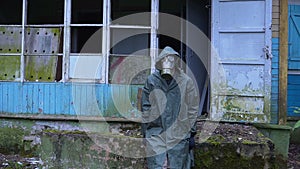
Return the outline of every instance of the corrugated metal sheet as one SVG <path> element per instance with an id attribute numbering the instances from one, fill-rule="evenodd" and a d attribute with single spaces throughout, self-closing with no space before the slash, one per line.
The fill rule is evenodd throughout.
<path id="1" fill-rule="evenodd" d="M 137 118 L 141 115 L 137 111 L 137 93 L 139 86 L 115 85 L 79 83 L 32 83 L 4 82 L 0 82 L 0 113 L 25 114 L 66 115 L 112 117 L 124 117 Z"/>

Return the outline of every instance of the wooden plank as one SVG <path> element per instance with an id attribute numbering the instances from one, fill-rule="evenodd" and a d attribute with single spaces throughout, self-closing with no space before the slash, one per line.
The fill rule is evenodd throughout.
<path id="1" fill-rule="evenodd" d="M 280 0 L 273 0 L 272 5 L 275 6 L 279 6 L 280 4 Z"/>
<path id="2" fill-rule="evenodd" d="M 44 84 L 42 84 L 38 86 L 39 100 L 38 106 L 38 110 L 39 114 L 43 114 L 44 110 L 44 104 L 45 96 L 43 95 L 44 91 Z"/>
<path id="3" fill-rule="evenodd" d="M 278 101 L 280 106 L 279 107 L 279 115 L 278 124 L 281 125 L 285 125 L 287 121 L 287 83 L 288 63 L 287 65 L 288 57 L 288 7 L 288 0 L 281 0 L 280 3 L 280 45 L 279 54 L 280 52 L 279 59 L 279 64 L 280 62 L 279 69 L 280 67 L 279 76 L 279 97 Z"/>
<path id="4" fill-rule="evenodd" d="M 273 18 L 272 21 L 272 25 L 273 23 L 272 28 L 274 24 L 274 26 L 277 25 L 279 26 L 279 22 L 280 22 L 279 18 Z"/>
<path id="5" fill-rule="evenodd" d="M 279 32 L 272 32 L 272 37 L 279 37 Z"/>
<path id="6" fill-rule="evenodd" d="M 27 112 L 29 113 L 33 113 L 33 84 L 29 84 L 25 86 L 27 86 L 27 93 L 26 91 L 27 95 L 27 100 L 26 98 L 27 102 Z"/>
<path id="7" fill-rule="evenodd" d="M 38 90 L 40 84 L 36 84 L 34 85 L 33 86 L 33 93 L 32 97 L 33 95 L 32 99 L 33 97 L 32 109 L 33 113 L 39 113 L 39 108 L 38 110 L 39 106 L 39 98 L 40 100 L 39 95 L 39 91 L 38 93 L 39 88 Z"/>
<path id="8" fill-rule="evenodd" d="M 59 83 L 54 83 L 53 85 L 55 89 L 56 96 L 55 97 L 55 105 L 56 109 L 55 110 L 55 114 L 58 115 L 65 114 L 65 112 L 63 112 L 63 103 L 64 103 L 62 99 L 63 99 L 63 94 L 64 94 L 62 89 L 62 85 Z"/>

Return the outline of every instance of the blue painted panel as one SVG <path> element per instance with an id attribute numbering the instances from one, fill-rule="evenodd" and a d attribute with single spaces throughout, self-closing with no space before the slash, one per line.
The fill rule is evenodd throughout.
<path id="1" fill-rule="evenodd" d="M 3 98 L 4 93 L 3 90 L 3 85 L 5 84 L 0 83 L 0 111 L 1 113 L 4 109 Z"/>
<path id="2" fill-rule="evenodd" d="M 64 105 L 63 98 L 63 94 L 64 94 L 63 90 L 63 86 L 60 84 L 55 84 L 53 85 L 55 89 L 55 99 L 54 97 L 55 104 L 55 111 L 54 109 L 55 114 L 59 115 L 61 114 L 65 114 L 69 112 L 64 113 L 66 112 L 63 112 L 63 103 Z"/>
<path id="3" fill-rule="evenodd" d="M 7 97 L 7 106 L 8 108 L 12 107 L 12 112 L 14 113 L 16 109 L 15 107 L 17 107 L 13 104 L 15 104 L 14 101 L 14 96 L 15 98 L 17 94 L 14 92 L 13 93 L 15 86 L 16 85 L 12 85 L 10 89 L 9 86 L 6 87 L 8 91 L 6 92 L 8 92 Z"/>
<path id="4" fill-rule="evenodd" d="M 289 38 L 288 36 L 289 42 L 289 55 L 288 59 L 289 59 L 288 65 L 289 69 L 298 70 L 300 70 L 300 5 L 289 5 L 289 29 Z"/>
<path id="5" fill-rule="evenodd" d="M 7 85 L 5 84 L 4 83 L 2 90 L 3 88 L 2 103 L 3 107 L 3 111 L 5 112 L 9 110 L 8 107 L 8 100 L 9 90 Z"/>
<path id="6" fill-rule="evenodd" d="M 67 115 L 71 115 L 70 112 L 71 114 L 70 107 L 71 103 L 70 102 L 70 88 L 68 84 L 63 84 L 61 85 L 62 87 L 61 92 L 62 96 L 61 96 L 62 98 L 61 103 L 62 101 L 61 113 L 63 113 Z"/>
<path id="7" fill-rule="evenodd" d="M 65 89 L 66 94 L 70 95 L 68 96 L 69 98 L 69 107 L 70 105 L 69 110 L 69 115 L 76 115 L 76 113 L 74 103 L 74 98 L 72 90 L 73 92 L 73 86 L 71 84 L 67 84 L 66 87 L 66 91 Z"/>
<path id="8" fill-rule="evenodd" d="M 32 92 L 33 90 L 32 97 L 32 112 L 35 113 L 39 113 L 39 85 L 32 85 L 33 89 Z"/>
<path id="9" fill-rule="evenodd" d="M 101 84 L 68 83 L 44 83 L 26 82 L 22 83 L 16 82 L 0 82 L 0 112 L 7 113 L 37 114 L 58 115 L 71 115 L 94 116 L 117 117 L 138 117 L 140 116 L 135 106 L 137 101 L 136 97 L 138 86 L 113 85 Z M 119 109 L 117 111 L 116 104 Z"/>
<path id="10" fill-rule="evenodd" d="M 21 92 L 18 92 L 19 86 L 17 83 L 14 83 L 12 89 L 12 93 L 14 93 L 14 94 L 11 99 L 12 101 L 10 102 L 12 102 L 10 106 L 13 106 L 14 110 L 13 109 L 13 113 L 17 113 L 20 112 L 20 101 L 22 97 L 22 96 Z"/>
<path id="11" fill-rule="evenodd" d="M 43 112 L 44 114 L 45 99 L 46 96 L 44 94 L 45 89 L 44 91 L 44 85 L 38 85 L 38 93 L 39 97 L 38 104 L 38 112 L 42 114 Z"/>
<path id="12" fill-rule="evenodd" d="M 44 97 L 43 112 L 46 114 L 50 114 L 50 103 L 49 105 L 50 101 L 50 85 L 48 84 L 44 84 L 43 87 L 44 91 L 43 93 Z"/>
<path id="13" fill-rule="evenodd" d="M 273 54 L 272 63 L 272 73 L 271 71 L 272 76 L 271 81 L 272 86 L 271 89 L 271 123 L 275 124 L 278 120 L 278 93 L 279 91 L 278 86 L 279 68 L 278 64 L 279 58 L 279 38 L 272 38 L 272 56 Z"/>
<path id="14" fill-rule="evenodd" d="M 289 70 L 300 70 L 300 6 L 298 5 L 289 5 L 289 57 L 288 64 Z M 298 75 L 288 75 L 288 98 L 287 96 L 288 104 L 287 108 L 288 110 L 288 116 L 300 116 L 300 114 L 296 113 L 300 106 L 300 76 Z"/>
<path id="15" fill-rule="evenodd" d="M 97 99 L 98 109 L 99 107 L 99 112 L 97 112 L 98 114 L 96 115 L 103 116 L 104 116 L 104 107 L 105 101 L 104 103 L 105 93 L 105 86 L 103 85 L 96 85 L 95 92 L 95 94 Z"/>
<path id="16" fill-rule="evenodd" d="M 288 75 L 288 95 L 287 99 L 288 103 L 287 107 L 288 111 L 288 116 L 300 116 L 300 75 Z M 298 111 L 299 111 L 299 113 L 295 113 Z"/>
<path id="17" fill-rule="evenodd" d="M 35 106 L 34 103 L 34 99 L 38 99 L 37 98 L 33 98 L 33 94 L 34 94 L 33 90 L 34 86 L 35 85 L 32 84 L 28 85 L 28 89 L 27 91 L 28 99 L 27 97 L 28 102 L 28 106 L 29 104 L 30 106 L 29 105 L 27 111 L 30 113 L 34 113 L 33 110 L 33 106 Z"/>

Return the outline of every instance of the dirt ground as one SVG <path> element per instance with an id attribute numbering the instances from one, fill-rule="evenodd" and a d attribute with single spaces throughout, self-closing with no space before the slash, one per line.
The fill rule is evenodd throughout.
<path id="1" fill-rule="evenodd" d="M 300 145 L 298 144 L 290 144 L 289 148 L 289 152 L 288 156 L 289 154 L 288 165 L 288 169 L 300 169 Z"/>

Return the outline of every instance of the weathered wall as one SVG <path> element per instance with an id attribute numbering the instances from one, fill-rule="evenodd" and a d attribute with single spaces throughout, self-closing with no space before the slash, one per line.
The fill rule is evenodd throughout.
<path id="1" fill-rule="evenodd" d="M 278 105 L 279 89 L 278 91 L 279 83 L 279 35 L 279 16 L 280 0 L 273 0 L 272 5 L 272 57 L 273 55 L 272 62 L 272 73 L 271 71 L 272 77 L 271 97 L 271 123 L 276 124 L 277 124 L 278 118 Z"/>
<path id="2" fill-rule="evenodd" d="M 71 116 L 74 118 L 82 116 L 88 117 L 90 116 L 114 118 L 122 117 L 129 118 L 138 118 L 140 115 L 137 110 L 137 91 L 140 86 L 132 85 L 116 85 L 92 83 L 36 83 L 26 82 L 22 83 L 18 82 L 0 82 L 0 116 L 6 114 L 12 116 L 18 116 L 25 115 L 25 118 L 31 116 L 42 118 L 41 115 L 55 115 L 54 118 L 60 115 L 66 115 L 66 117 L 62 117 L 62 119 L 67 119 Z"/>

